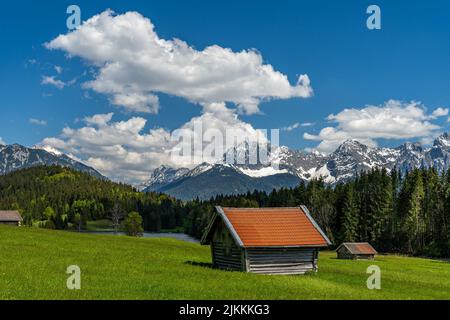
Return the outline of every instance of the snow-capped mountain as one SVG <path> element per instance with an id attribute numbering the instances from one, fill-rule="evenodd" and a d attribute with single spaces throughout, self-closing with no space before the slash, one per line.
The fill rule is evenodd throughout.
<path id="1" fill-rule="evenodd" d="M 286 173 L 281 173 L 257 177 L 244 174 L 238 167 L 227 164 L 214 164 L 208 166 L 209 170 L 198 170 L 198 167 L 178 179 L 167 184 L 154 191 L 162 192 L 184 200 L 197 198 L 202 199 L 208 199 L 214 195 L 223 194 L 239 194 L 255 190 L 262 190 L 267 192 L 284 187 L 295 187 L 300 181 L 299 177 Z M 200 169 L 204 169 L 207 167 L 203 164 Z M 144 190 L 147 191 L 152 191 L 151 187 Z"/>
<path id="2" fill-rule="evenodd" d="M 255 159 L 255 146 L 247 144 L 240 145 L 224 154 L 223 162 L 212 164 L 204 163 L 191 170 L 187 169 L 160 168 L 155 170 L 145 190 L 164 192 L 182 199 L 191 199 L 197 197 L 205 199 L 218 194 L 236 194 L 256 190 L 269 191 L 283 187 L 292 187 L 300 181 L 309 181 L 315 178 L 323 178 L 326 183 L 333 185 L 354 178 L 358 173 L 375 168 L 384 168 L 389 171 L 395 168 L 403 172 L 419 167 L 434 167 L 440 172 L 446 171 L 450 166 L 450 135 L 446 133 L 436 139 L 432 147 L 424 148 L 419 143 L 406 143 L 396 148 L 374 148 L 353 140 L 346 141 L 332 153 L 326 156 L 318 153 L 308 153 L 292 150 L 286 147 L 269 147 L 268 158 L 263 161 L 257 155 Z M 263 155 L 267 150 L 261 150 Z"/>
<path id="3" fill-rule="evenodd" d="M 352 178 L 357 174 L 363 171 L 367 171 L 373 168 L 386 168 L 390 171 L 395 166 L 398 159 L 399 152 L 395 149 L 383 148 L 373 148 L 354 140 L 350 140 L 343 143 L 337 150 L 330 154 L 327 160 L 326 166 L 330 174 L 327 182 L 333 183 L 347 180 Z"/>
<path id="4" fill-rule="evenodd" d="M 65 167 L 69 167 L 76 170 L 87 173 L 98 178 L 105 179 L 98 171 L 77 161 L 62 153 L 54 149 L 50 149 L 47 147 L 39 147 L 29 148 L 16 144 L 11 145 L 0 145 L 0 175 L 7 174 L 17 170 L 42 165 L 57 165 Z"/>
<path id="5" fill-rule="evenodd" d="M 434 142 L 433 146 L 427 151 L 427 155 L 425 161 L 427 167 L 434 167 L 440 172 L 446 171 L 450 165 L 450 133 L 445 133 L 437 138 Z"/>
<path id="6" fill-rule="evenodd" d="M 166 166 L 162 166 L 154 170 L 149 180 L 145 185 L 148 191 L 156 191 L 160 188 L 180 178 L 190 172 L 190 170 L 186 168 L 175 169 Z"/>

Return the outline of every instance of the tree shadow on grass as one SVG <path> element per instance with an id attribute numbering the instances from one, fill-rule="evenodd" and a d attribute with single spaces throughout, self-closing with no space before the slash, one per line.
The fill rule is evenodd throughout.
<path id="1" fill-rule="evenodd" d="M 450 263 L 450 259 L 446 258 L 428 258 L 431 259 L 432 264 L 433 263 L 445 263 L 449 264 Z"/>
<path id="2" fill-rule="evenodd" d="M 183 262 L 186 264 L 199 267 L 214 269 L 218 269 L 215 267 L 214 267 L 212 263 L 199 262 L 193 261 L 185 261 L 187 262 Z"/>

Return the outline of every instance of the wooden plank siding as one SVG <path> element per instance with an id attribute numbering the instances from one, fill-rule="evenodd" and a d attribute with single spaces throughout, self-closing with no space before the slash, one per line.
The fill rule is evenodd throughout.
<path id="1" fill-rule="evenodd" d="M 214 261 L 214 265 L 220 268 L 224 269 L 233 270 L 237 270 L 241 271 L 243 269 L 242 262 L 242 255 L 241 251 L 242 251 L 239 247 L 235 246 L 232 247 L 230 253 L 226 253 L 228 249 L 222 243 L 218 242 L 213 242 L 212 246 L 213 248 Z"/>
<path id="2" fill-rule="evenodd" d="M 21 224 L 21 222 L 17 222 L 5 221 L 7 222 L 3 221 L 0 221 L 0 224 L 3 225 L 18 226 L 22 225 Z"/>
<path id="3" fill-rule="evenodd" d="M 245 266 L 243 263 L 243 250 L 235 242 L 229 230 L 225 225 L 223 221 L 218 221 L 218 224 L 215 230 L 211 244 L 213 261 L 213 265 L 218 268 L 230 270 L 245 271 Z"/>
<path id="4" fill-rule="evenodd" d="M 337 250 L 337 258 L 340 259 L 354 259 L 353 253 L 352 255 L 349 250 L 348 250 L 344 247 L 342 247 Z"/>
<path id="5" fill-rule="evenodd" d="M 315 248 L 248 248 L 246 249 L 248 260 L 248 271 L 253 273 L 276 274 L 303 274 L 307 272 L 312 272 L 317 271 L 317 264 L 318 250 Z"/>

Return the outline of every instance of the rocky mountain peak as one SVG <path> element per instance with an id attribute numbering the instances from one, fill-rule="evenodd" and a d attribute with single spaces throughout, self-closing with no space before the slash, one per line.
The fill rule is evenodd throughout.
<path id="1" fill-rule="evenodd" d="M 19 144 L 13 144 L 0 147 L 0 175 L 7 174 L 14 171 L 26 168 L 43 165 L 55 165 L 72 168 L 72 169 L 87 173 L 98 178 L 105 179 L 99 172 L 94 169 L 59 152 L 49 152 L 42 148 L 37 147 L 31 148 L 26 147 Z"/>
<path id="2" fill-rule="evenodd" d="M 368 146 L 356 140 L 347 140 L 341 144 L 336 150 L 335 153 L 343 153 L 364 152 L 368 150 L 369 148 Z"/>
<path id="3" fill-rule="evenodd" d="M 449 133 L 445 133 L 436 138 L 434 142 L 434 146 L 448 148 L 450 148 L 450 135 Z"/>
<path id="4" fill-rule="evenodd" d="M 423 150 L 423 149 L 422 145 L 418 142 L 413 143 L 409 142 L 407 142 L 399 147 L 398 149 L 404 152 L 412 152 L 410 151 L 417 152 L 422 152 Z"/>

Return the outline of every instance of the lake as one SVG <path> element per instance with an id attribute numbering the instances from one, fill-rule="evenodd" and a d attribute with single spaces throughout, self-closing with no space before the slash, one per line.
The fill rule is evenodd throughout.
<path id="1" fill-rule="evenodd" d="M 143 235 L 144 238 L 171 238 L 187 242 L 194 243 L 199 243 L 199 240 L 196 239 L 186 234 L 182 233 L 154 233 L 144 232 Z M 125 235 L 125 233 L 121 232 L 116 233 L 112 231 L 85 231 L 84 233 L 94 234 L 107 235 Z"/>

